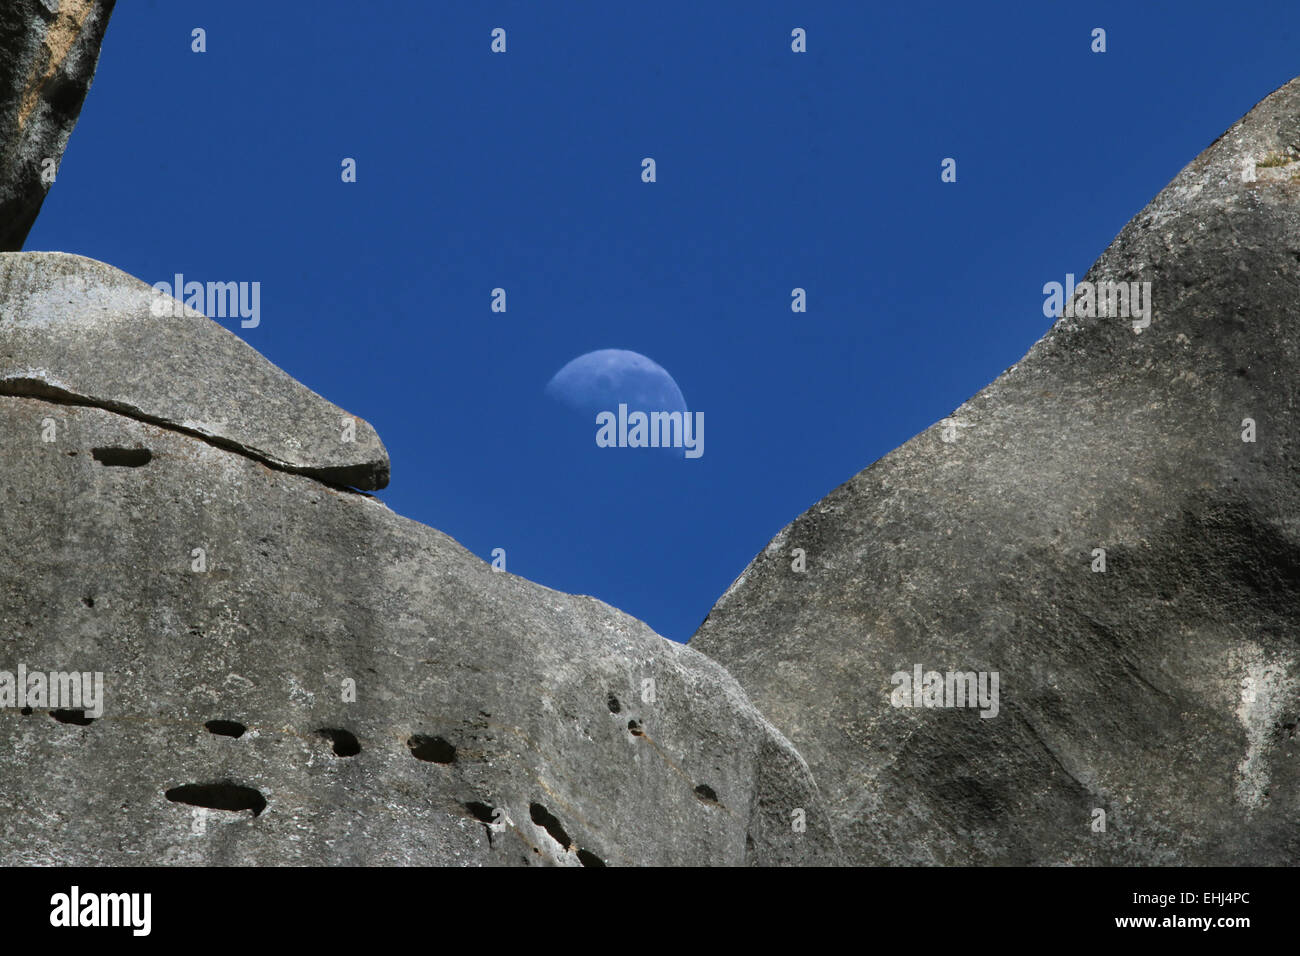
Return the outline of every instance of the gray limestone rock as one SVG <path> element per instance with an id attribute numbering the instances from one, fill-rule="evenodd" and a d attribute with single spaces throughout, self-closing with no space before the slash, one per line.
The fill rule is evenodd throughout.
<path id="1" fill-rule="evenodd" d="M 159 296 L 149 285 L 101 262 L 61 253 L 0 253 L 0 393 L 48 396 L 57 400 L 92 404 L 190 433 L 281 468 L 360 489 L 382 489 L 389 480 L 389 457 L 373 428 L 307 389 L 226 329 L 169 296 Z"/>
<path id="2" fill-rule="evenodd" d="M 494 570 L 442 533 L 393 514 L 379 501 L 241 453 L 240 441 L 263 449 L 267 434 L 311 436 L 310 421 L 328 406 L 208 320 L 185 320 L 116 350 L 137 291 L 101 264 L 69 257 L 22 254 L 5 257 L 0 348 L 9 369 L 61 362 L 58 382 L 83 400 L 43 394 L 0 395 L 0 493 L 0 671 L 103 673 L 102 714 L 92 702 L 6 700 L 0 674 L 0 864 L 783 864 L 836 862 L 828 820 L 807 766 L 718 664 L 591 598 L 568 596 Z M 231 439 L 219 446 L 194 434 L 205 401 L 221 403 Z M 225 400 L 224 389 L 261 381 L 255 401 Z M 37 299 L 36 290 L 61 283 L 81 293 Z M 99 354 L 102 378 L 75 357 Z M 207 356 L 178 372 L 177 355 Z M 63 345 L 66 355 L 41 353 L 41 343 Z M 150 421 L 119 406 L 147 407 Z"/>
<path id="3" fill-rule="evenodd" d="M 860 863 L 955 864 L 1294 864 L 1300 860 L 1300 451 L 1295 439 L 1300 392 L 1300 84 L 1297 79 L 1267 98 L 1203 152 L 1127 225 L 1083 280 L 1152 284 L 1150 323 L 1115 306 L 1089 317 L 1085 291 L 1022 360 L 954 413 L 840 486 L 781 531 L 721 598 L 691 643 L 729 668 L 759 707 L 805 756 L 827 800 L 846 857 Z M 988 718 L 969 706 L 932 707 L 903 691 L 916 666 L 945 675 L 942 703 L 957 703 L 946 673 L 998 673 L 1000 709 Z M 792 569 L 796 547 L 806 551 L 806 571 Z"/>
<path id="4" fill-rule="evenodd" d="M 0 251 L 19 251 L 37 216 L 50 185 L 42 173 L 58 165 L 94 75 L 101 42 L 116 0 L 6 0 L 0 7 L 0 164 Z"/>

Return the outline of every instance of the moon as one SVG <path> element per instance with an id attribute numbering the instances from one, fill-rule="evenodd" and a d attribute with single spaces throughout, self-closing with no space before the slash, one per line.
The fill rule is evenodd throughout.
<path id="1" fill-rule="evenodd" d="M 553 376 L 545 388 L 545 395 L 578 412 L 591 415 L 603 411 L 617 412 L 619 404 L 627 404 L 629 413 L 633 411 L 687 412 L 686 400 L 676 382 L 664 368 L 640 353 L 621 349 L 602 349 L 584 354 L 570 361 Z"/>

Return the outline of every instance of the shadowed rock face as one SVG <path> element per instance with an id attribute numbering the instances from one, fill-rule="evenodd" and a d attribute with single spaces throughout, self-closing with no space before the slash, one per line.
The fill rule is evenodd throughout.
<path id="1" fill-rule="evenodd" d="M 1294 864 L 1300 857 L 1300 455 L 1296 442 L 1300 330 L 1300 81 L 1293 81 L 1257 106 L 1177 176 L 1119 235 L 1084 280 L 1150 282 L 1154 305 L 1149 328 L 1113 314 L 1060 319 L 1019 363 L 951 415 L 852 478 L 781 531 L 720 599 L 691 644 L 723 662 L 808 761 L 828 802 L 845 854 L 856 862 L 925 863 Z M 924 671 L 999 672 L 1000 710 L 986 719 L 970 708 L 894 707 L 892 675 Z M 791 569 L 795 548 L 806 549 L 806 572 Z M 1256 423 L 1256 441 L 1243 441 L 1247 417 Z"/>
<path id="2" fill-rule="evenodd" d="M 326 466 L 337 445 L 315 445 L 304 422 L 338 410 L 296 383 L 250 388 L 274 380 L 266 361 L 206 318 L 174 319 L 169 341 L 119 356 L 114 339 L 126 323 L 95 324 L 120 306 L 116 270 L 76 257 L 14 253 L 0 262 L 0 275 L 23 277 L 19 320 L 0 280 L 0 357 L 29 369 L 63 369 L 60 387 L 82 398 L 73 405 L 41 394 L 0 394 L 0 491 L 0 670 L 103 672 L 103 715 L 45 698 L 24 713 L 0 677 L 0 863 L 355 864 L 780 864 L 836 861 L 829 823 L 805 763 L 718 664 L 593 599 L 560 594 L 491 568 L 445 535 L 394 514 L 373 498 L 325 484 L 175 426 L 237 383 L 247 400 L 225 404 L 227 436 L 263 449 L 261 436 L 300 434 Z M 30 288 L 83 279 L 86 295 L 34 301 Z M 192 357 L 193 380 L 174 377 L 184 356 Z M 149 409 L 152 421 L 119 410 L 120 403 Z M 97 354 L 104 376 L 78 358 Z"/>
<path id="3" fill-rule="evenodd" d="M 43 162 L 51 159 L 57 167 L 94 76 L 100 45 L 116 0 L 6 0 L 0 7 L 0 143 L 4 147 L 0 154 L 0 251 L 19 251 L 38 214 L 50 185 L 42 180 Z"/>

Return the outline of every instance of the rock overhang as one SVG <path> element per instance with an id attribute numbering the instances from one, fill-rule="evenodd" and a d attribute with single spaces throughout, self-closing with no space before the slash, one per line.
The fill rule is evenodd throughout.
<path id="1" fill-rule="evenodd" d="M 175 429 L 247 455 L 279 469 L 366 491 L 386 487 L 390 472 L 389 456 L 373 427 L 302 385 L 220 324 L 168 297 L 159 310 L 160 295 L 150 285 L 104 263 L 61 252 L 0 253 L 0 392 L 96 406 Z"/>

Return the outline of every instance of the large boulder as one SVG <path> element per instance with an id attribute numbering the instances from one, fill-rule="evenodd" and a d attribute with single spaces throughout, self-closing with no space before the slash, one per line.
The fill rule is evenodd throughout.
<path id="1" fill-rule="evenodd" d="M 0 7 L 0 164 L 0 251 L 20 250 L 38 214 L 50 184 L 49 172 L 57 168 L 94 76 L 101 42 L 116 0 L 6 0 Z"/>
<path id="2" fill-rule="evenodd" d="M 313 393 L 212 320 L 121 271 L 86 258 L 58 253 L 0 254 L 0 394 L 40 395 L 58 401 L 91 404 L 197 436 L 280 468 L 369 491 L 387 486 L 390 460 L 374 428 Z"/>
<path id="3" fill-rule="evenodd" d="M 379 500 L 286 466 L 270 452 L 297 434 L 301 453 L 326 473 L 351 453 L 330 434 L 340 410 L 287 378 L 206 318 L 131 331 L 147 288 L 98 263 L 72 257 L 16 253 L 0 260 L 0 345 L 7 381 L 46 383 L 1 396 L 0 631 L 3 635 L 0 689 L 0 864 L 780 864 L 836 861 L 829 823 L 806 765 L 719 665 L 592 598 L 564 595 L 493 569 L 443 534 L 392 513 Z M 103 700 L 15 699 L 19 671 L 103 674 Z M 222 420 L 222 442 L 195 423 Z"/>
<path id="4" fill-rule="evenodd" d="M 1085 291 L 1022 360 L 951 415 L 834 490 L 778 534 L 719 601 L 691 643 L 723 663 L 807 759 L 828 802 L 846 856 L 859 863 L 984 864 L 1294 864 L 1300 856 L 1300 451 L 1295 440 L 1300 384 L 1300 80 L 1267 98 L 1203 152 L 1124 228 L 1083 281 L 1151 282 L 1151 321 L 1110 308 L 1089 317 Z M 947 673 L 1000 675 L 999 709 L 926 705 L 955 702 Z M 909 688 L 919 664 L 922 687 Z"/>

